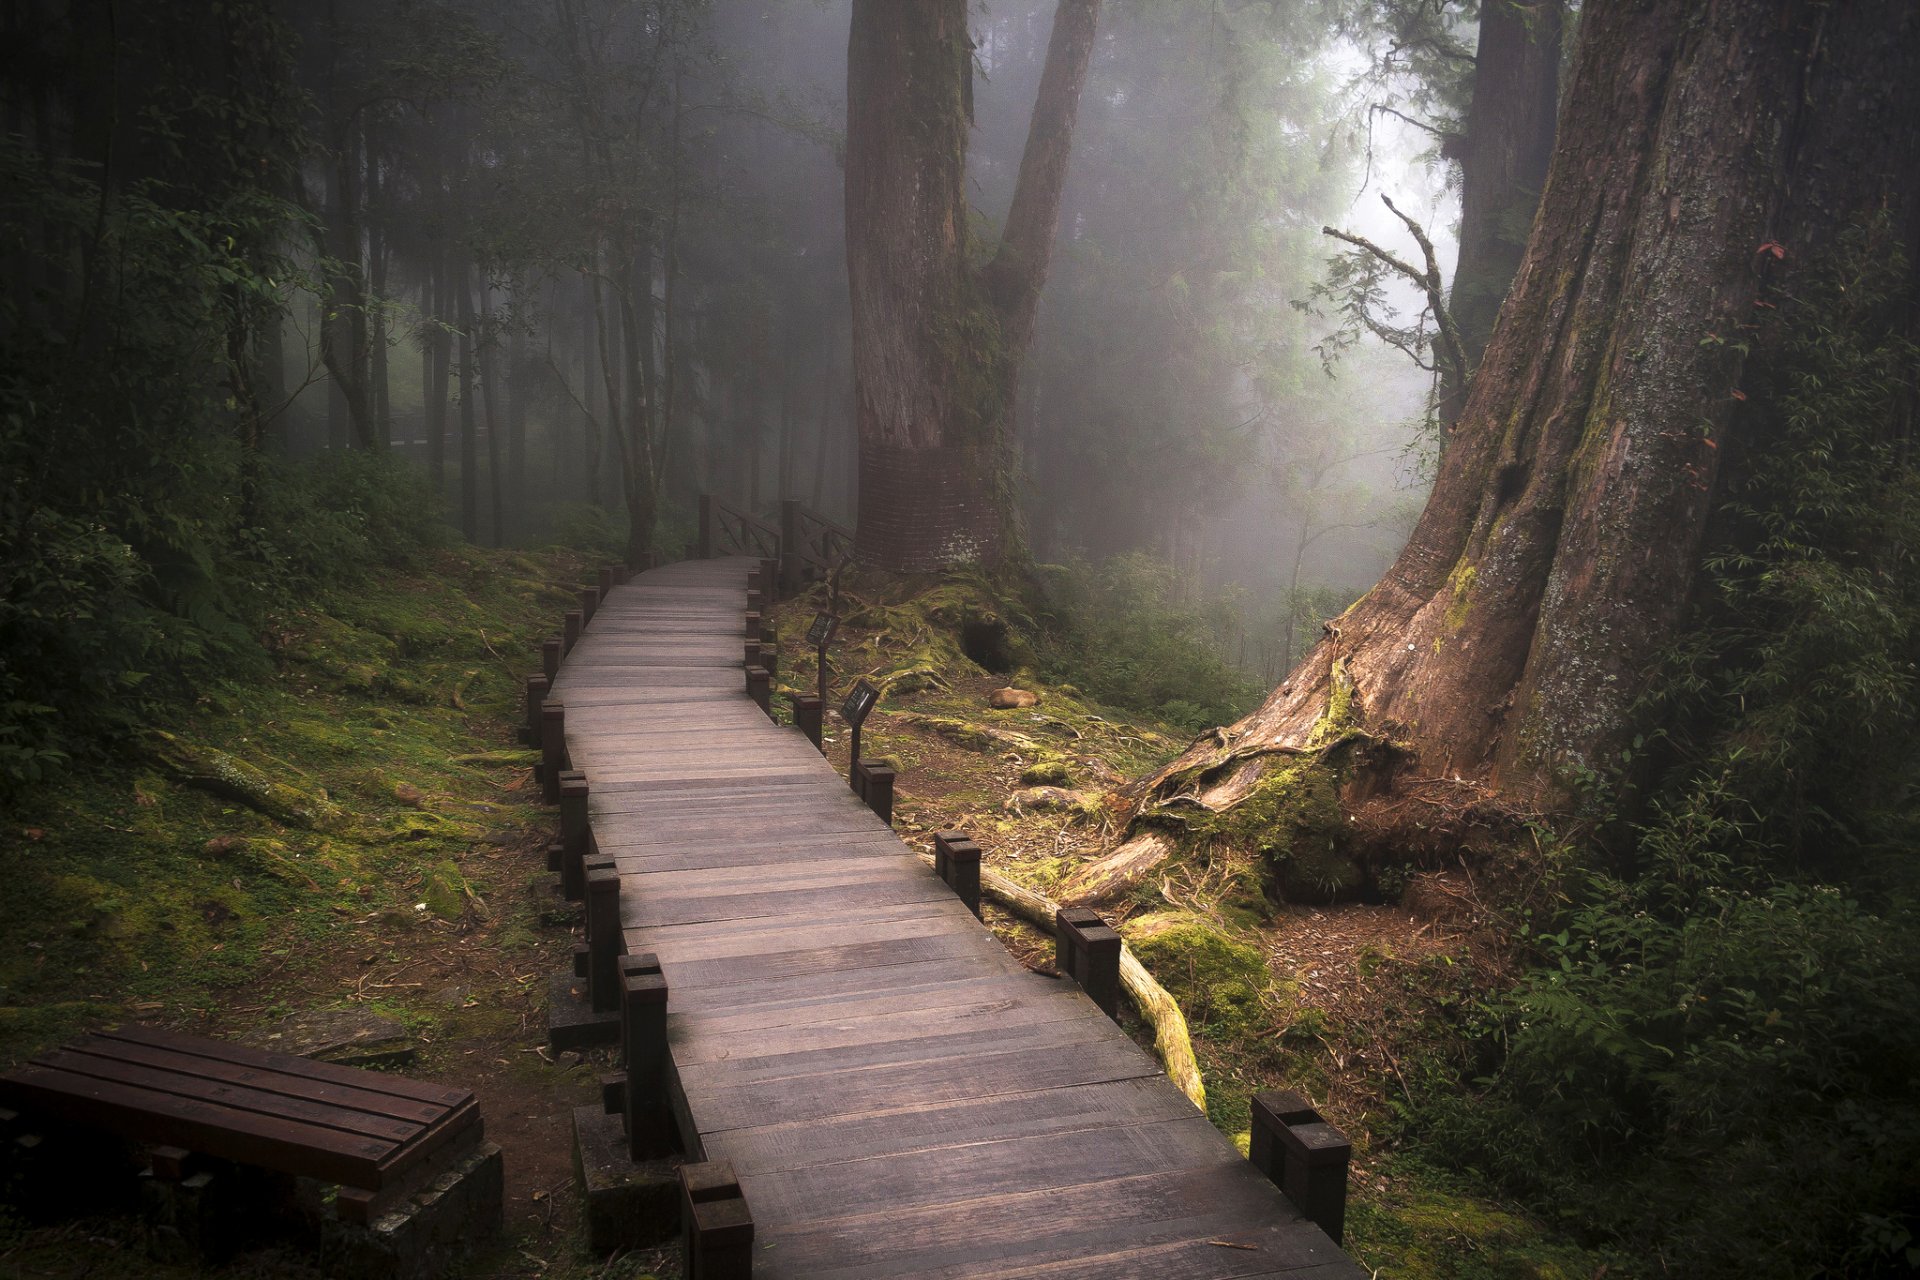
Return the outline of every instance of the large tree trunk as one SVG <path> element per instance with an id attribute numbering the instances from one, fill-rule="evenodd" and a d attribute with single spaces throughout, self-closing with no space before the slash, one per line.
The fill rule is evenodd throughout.
<path id="1" fill-rule="evenodd" d="M 1514 0 L 1488 0 L 1481 7 L 1472 99 L 1463 137 L 1449 142 L 1447 152 L 1461 164 L 1461 238 L 1448 303 L 1469 370 L 1480 363 L 1498 312 L 1521 261 L 1552 156 L 1557 114 L 1564 6 L 1561 0 L 1542 0 L 1524 6 Z M 1449 377 L 1442 389 L 1441 421 L 1451 424 L 1459 418 L 1467 388 Z"/>
<path id="2" fill-rule="evenodd" d="M 846 222 L 852 309 L 856 423 L 860 445 L 858 541 L 862 558 L 882 567 L 911 571 L 999 557 L 1010 541 L 1012 512 L 1007 437 L 1013 390 L 1049 264 L 1078 98 L 1091 55 L 1100 0 L 1061 0 L 1012 208 L 998 252 L 982 278 L 969 265 L 965 168 L 971 109 L 972 52 L 965 0 L 854 0 L 849 50 Z"/>
<path id="3" fill-rule="evenodd" d="M 1411 852 L 1469 844 L 1490 828 L 1560 807 L 1578 776 L 1610 768 L 1633 730 L 1630 712 L 1683 616 L 1726 457 L 1737 457 L 1765 407 L 1736 397 L 1747 365 L 1768 365 L 1799 267 L 1834 243 L 1842 228 L 1887 212 L 1909 248 L 1920 242 L 1920 10 L 1901 0 L 1832 6 L 1809 0 L 1643 0 L 1588 7 L 1541 213 L 1425 511 L 1398 561 L 1252 715 L 1203 739 L 1141 787 L 1132 838 L 1073 887 L 1081 897 L 1110 895 L 1151 872 L 1184 814 L 1233 809 L 1270 779 L 1317 759 L 1335 770 L 1347 816 L 1313 839 Z"/>
<path id="4" fill-rule="evenodd" d="M 477 382 L 475 374 L 475 320 L 468 264 L 463 259 L 454 275 L 457 289 L 458 339 L 458 374 L 460 417 L 460 505 L 462 535 L 471 543 L 478 543 L 478 460 L 475 394 Z"/>
<path id="5" fill-rule="evenodd" d="M 422 352 L 424 384 L 423 395 L 428 467 L 435 498 L 445 498 L 445 450 L 451 341 L 447 329 L 448 275 L 445 251 L 435 251 L 429 280 L 423 287 L 427 316 L 427 330 Z"/>

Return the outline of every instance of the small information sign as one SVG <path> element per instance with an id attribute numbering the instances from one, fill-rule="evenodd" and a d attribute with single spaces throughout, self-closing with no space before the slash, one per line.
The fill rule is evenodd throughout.
<path id="1" fill-rule="evenodd" d="M 838 619 L 830 613 L 820 612 L 815 617 L 806 636 L 806 643 L 817 649 L 824 648 L 830 643 L 837 628 Z"/>
<path id="2" fill-rule="evenodd" d="M 879 691 L 864 678 L 857 682 L 840 709 L 841 717 L 857 731 L 878 701 Z"/>

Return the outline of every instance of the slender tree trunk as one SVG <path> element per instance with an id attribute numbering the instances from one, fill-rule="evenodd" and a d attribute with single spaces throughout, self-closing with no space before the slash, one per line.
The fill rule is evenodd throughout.
<path id="1" fill-rule="evenodd" d="M 389 372 L 388 319 L 385 305 L 389 256 L 380 218 L 370 218 L 367 236 L 370 289 L 368 304 L 370 315 L 369 359 L 371 431 L 374 448 L 384 451 L 390 448 L 392 441 Z M 381 196 L 381 178 L 378 158 L 369 151 L 367 158 L 370 202 L 377 210 Z"/>
<path id="2" fill-rule="evenodd" d="M 1350 821 L 1314 837 L 1357 849 L 1448 850 L 1517 831 L 1516 823 L 1564 804 L 1573 777 L 1611 767 L 1634 728 L 1631 711 L 1683 617 L 1726 459 L 1740 457 L 1771 410 L 1735 394 L 1774 363 L 1784 316 L 1794 307 L 1794 273 L 1854 225 L 1889 216 L 1903 245 L 1920 248 L 1920 11 L 1903 0 L 1698 4 L 1691 0 L 1624 0 L 1586 9 L 1545 197 L 1524 258 L 1421 519 L 1396 563 L 1251 716 L 1202 740 L 1139 788 L 1140 816 L 1126 843 L 1077 882 L 1081 896 L 1110 895 L 1152 871 L 1182 813 L 1233 808 L 1275 770 L 1317 760 L 1340 778 Z"/>
<path id="3" fill-rule="evenodd" d="M 1448 141 L 1447 152 L 1459 160 L 1462 174 L 1461 234 L 1456 268 L 1448 303 L 1470 370 L 1480 362 L 1500 307 L 1519 268 L 1552 155 L 1556 127 L 1564 0 L 1486 0 L 1481 7 L 1473 90 L 1464 137 Z M 1442 365 L 1441 422 L 1457 421 L 1467 392 Z"/>
<path id="4" fill-rule="evenodd" d="M 849 51 L 846 217 L 860 466 L 858 536 L 862 557 L 884 567 L 917 571 L 972 560 L 994 562 L 1015 541 L 1008 431 L 1014 389 L 1049 264 L 1078 98 L 1093 47 L 1099 0 L 1060 0 L 1015 194 L 997 254 L 981 274 L 969 266 L 965 161 L 971 117 L 972 46 L 968 36 L 966 0 L 854 0 Z"/>
<path id="5" fill-rule="evenodd" d="M 424 382 L 423 395 L 428 467 L 434 493 L 442 499 L 445 494 L 445 449 L 451 340 L 446 328 L 449 298 L 448 270 L 445 251 L 434 253 L 428 282 L 424 287 L 428 328 L 422 350 Z"/>
<path id="6" fill-rule="evenodd" d="M 492 546 L 503 547 L 505 514 L 503 499 L 504 476 L 501 461 L 501 419 L 498 410 L 498 361 L 499 349 L 491 300 L 492 284 L 484 269 L 479 274 L 480 314 L 480 335 L 477 347 L 478 373 L 486 420 L 490 516 L 489 528 Z"/>
<path id="7" fill-rule="evenodd" d="M 524 536 L 527 525 L 529 490 L 527 471 L 527 372 L 526 335 L 518 317 L 522 295 L 521 287 L 515 287 L 513 312 L 516 318 L 509 335 L 506 389 L 507 401 L 507 469 L 509 525 L 515 537 Z"/>
<path id="8" fill-rule="evenodd" d="M 478 461 L 475 395 L 476 387 L 474 352 L 474 316 L 469 266 L 463 259 L 456 274 L 458 320 L 458 389 L 460 408 L 460 488 L 461 522 L 463 534 L 469 542 L 478 542 Z"/>

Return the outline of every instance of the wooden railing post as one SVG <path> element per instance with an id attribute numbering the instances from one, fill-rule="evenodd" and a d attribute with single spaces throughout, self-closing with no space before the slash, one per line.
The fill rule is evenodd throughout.
<path id="1" fill-rule="evenodd" d="M 1109 1017 L 1118 1018 L 1120 937 L 1094 910 L 1081 907 L 1065 907 L 1056 912 L 1056 969 L 1077 981 L 1086 993 Z"/>
<path id="2" fill-rule="evenodd" d="M 585 617 L 581 609 L 573 609 L 565 612 L 563 622 L 562 647 L 562 656 L 569 654 L 576 645 L 584 627 Z"/>
<path id="3" fill-rule="evenodd" d="M 614 567 L 609 566 L 599 569 L 597 578 L 599 593 L 603 600 L 611 591 L 616 584 L 616 576 Z"/>
<path id="4" fill-rule="evenodd" d="M 583 587 L 578 590 L 577 595 L 582 616 L 582 628 L 589 624 L 597 611 L 600 597 L 600 590 L 596 587 Z"/>
<path id="5" fill-rule="evenodd" d="M 768 672 L 763 666 L 755 665 L 746 668 L 745 676 L 747 692 L 765 713 L 771 718 L 772 714 L 771 701 L 771 680 Z"/>
<path id="6" fill-rule="evenodd" d="M 711 494 L 703 493 L 698 496 L 698 517 L 697 558 L 703 559 L 712 558 L 714 554 L 714 500 Z"/>
<path id="7" fill-rule="evenodd" d="M 561 774 L 566 768 L 567 757 L 564 732 L 564 703 L 550 697 L 542 704 L 541 726 L 542 769 L 541 778 L 543 803 L 558 805 L 560 800 Z"/>
<path id="8" fill-rule="evenodd" d="M 761 633 L 762 627 L 760 614 L 756 611 L 750 611 L 745 614 L 743 634 L 747 639 L 757 639 Z"/>
<path id="9" fill-rule="evenodd" d="M 587 871 L 585 879 L 587 945 L 587 977 L 591 1006 L 595 1012 L 612 1013 L 620 1009 L 620 988 L 618 962 L 624 950 L 620 912 L 621 879 L 618 872 L 611 865 L 599 865 Z"/>
<path id="10" fill-rule="evenodd" d="M 823 702 L 816 694 L 795 694 L 791 696 L 795 726 L 802 731 L 815 746 L 823 750 Z"/>
<path id="11" fill-rule="evenodd" d="M 1256 1094 L 1252 1100 L 1252 1119 L 1249 1146 L 1249 1161 L 1276 1184 L 1301 1213 L 1322 1229 L 1337 1246 L 1343 1243 L 1348 1167 L 1352 1145 L 1342 1132 L 1326 1121 L 1301 1095 L 1286 1090 Z"/>
<path id="12" fill-rule="evenodd" d="M 724 1160 L 683 1165 L 679 1170 L 682 1192 L 683 1256 L 687 1280 L 747 1280 L 751 1276 L 754 1232 L 751 1215 L 730 1163 Z"/>
<path id="13" fill-rule="evenodd" d="M 890 825 L 892 816 L 896 771 L 891 767 L 870 759 L 851 761 L 850 774 L 854 791 L 878 817 Z"/>
<path id="14" fill-rule="evenodd" d="M 631 1157 L 638 1161 L 670 1153 L 674 1145 L 667 1096 L 667 1016 L 669 989 L 656 955 L 650 952 L 623 956 L 617 962 L 621 984 L 621 1043 L 625 1059 L 624 1108 Z"/>
<path id="15" fill-rule="evenodd" d="M 564 896 L 571 902 L 581 902 L 585 896 L 584 862 L 586 853 L 588 825 L 589 784 L 584 774 L 578 771 L 567 771 L 561 775 L 559 800 L 562 853 L 561 877 Z"/>
<path id="16" fill-rule="evenodd" d="M 561 662 L 564 656 L 564 639 L 557 637 L 543 640 L 542 649 L 543 672 L 550 685 L 557 679 Z"/>
<path id="17" fill-rule="evenodd" d="M 520 738 L 529 746 L 538 746 L 540 741 L 540 709 L 549 692 L 551 682 L 547 676 L 535 674 L 525 677 L 525 720 Z"/>
<path id="18" fill-rule="evenodd" d="M 934 833 L 936 874 L 948 885 L 976 917 L 981 917 L 981 853 L 977 844 L 963 832 L 955 830 L 941 830 Z"/>

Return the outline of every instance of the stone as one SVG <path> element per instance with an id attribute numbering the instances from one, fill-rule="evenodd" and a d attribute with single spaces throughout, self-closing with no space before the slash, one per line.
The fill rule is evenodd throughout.
<path id="1" fill-rule="evenodd" d="M 470 1251 L 474 1245 L 497 1234 L 503 1225 L 504 1183 L 501 1148 L 485 1142 L 391 1210 L 364 1227 L 332 1217 L 321 1221 L 321 1264 L 328 1274 L 348 1280 L 431 1280 Z"/>
<path id="2" fill-rule="evenodd" d="M 621 1116 L 591 1105 L 574 1109 L 575 1169 L 585 1200 L 590 1253 L 601 1258 L 615 1251 L 655 1245 L 676 1237 L 680 1227 L 679 1185 L 676 1170 L 680 1159 L 673 1157 L 635 1162 L 630 1158 Z"/>
<path id="3" fill-rule="evenodd" d="M 1005 687 L 994 691 L 990 694 L 988 700 L 990 707 L 1003 710 L 1028 708 L 1037 705 L 1041 699 L 1037 693 L 1012 687 Z"/>
<path id="4" fill-rule="evenodd" d="M 1015 813 L 1059 811 L 1080 814 L 1090 813 L 1098 808 L 1098 797 L 1092 793 L 1055 786 L 1032 786 L 1013 791 L 1003 807 L 1006 812 Z"/>
<path id="5" fill-rule="evenodd" d="M 307 1011 L 287 1016 L 272 1031 L 250 1038 L 254 1046 L 345 1066 L 395 1068 L 411 1065 L 416 1055 L 415 1037 L 398 1023 L 360 1009 Z"/>

